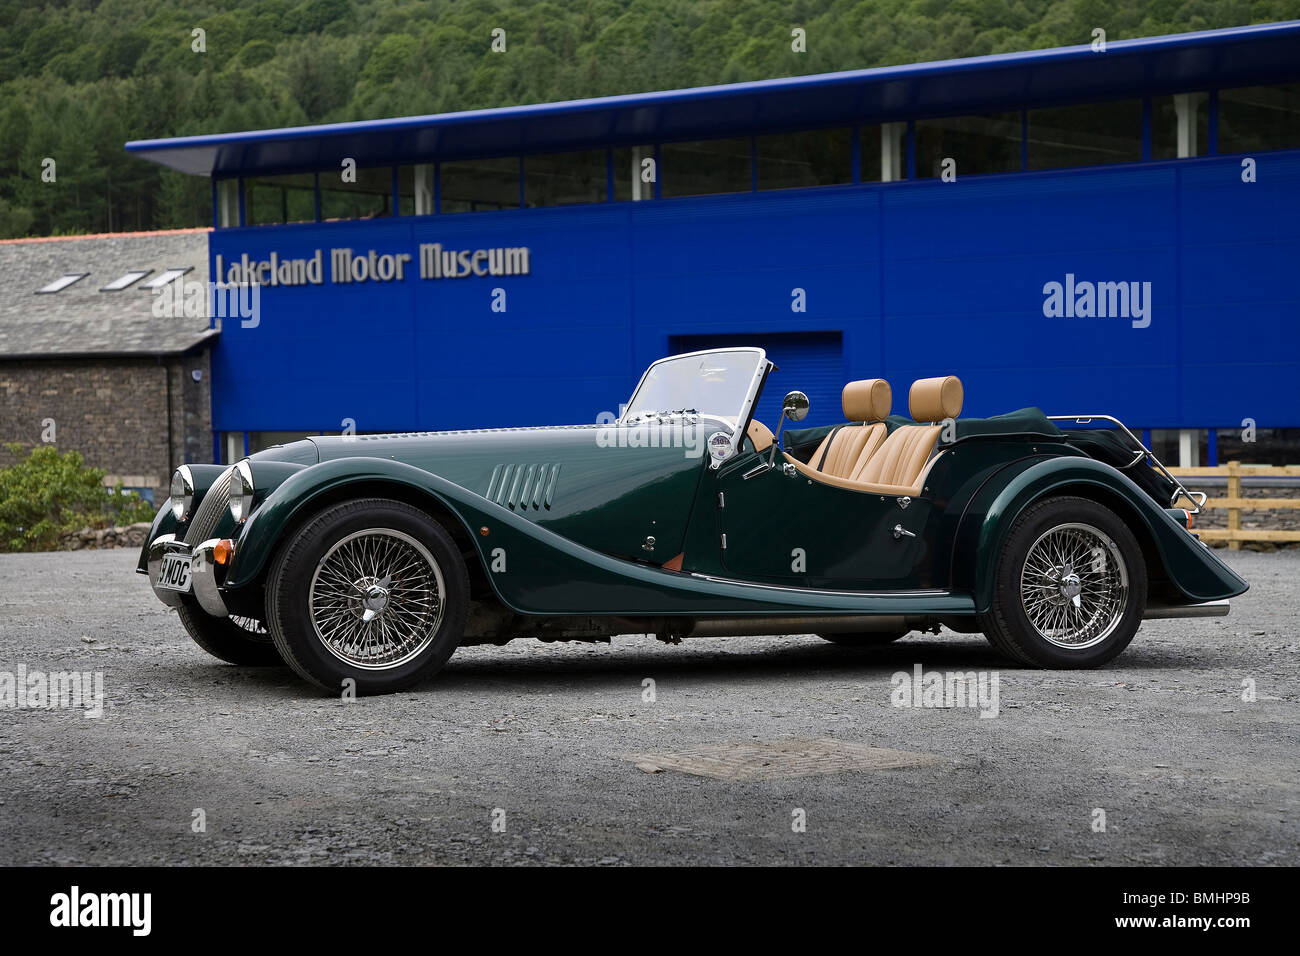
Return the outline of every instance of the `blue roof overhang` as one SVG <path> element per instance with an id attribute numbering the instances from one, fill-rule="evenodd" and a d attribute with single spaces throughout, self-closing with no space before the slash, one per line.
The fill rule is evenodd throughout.
<path id="1" fill-rule="evenodd" d="M 1102 53 L 1087 45 L 679 90 L 381 120 L 129 142 L 126 150 L 184 173 L 224 177 L 337 167 L 342 157 L 352 157 L 363 166 L 709 138 L 851 123 L 982 112 L 1225 87 L 1257 85 L 1300 79 L 1300 21 L 1109 42 Z"/>

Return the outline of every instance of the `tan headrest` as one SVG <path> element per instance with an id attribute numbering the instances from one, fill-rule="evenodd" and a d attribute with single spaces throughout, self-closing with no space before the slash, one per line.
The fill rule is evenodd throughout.
<path id="1" fill-rule="evenodd" d="M 963 403 L 963 387 L 958 377 L 950 375 L 919 380 L 912 384 L 909 395 L 909 411 L 914 420 L 920 422 L 934 422 L 956 417 L 960 414 Z"/>
<path id="2" fill-rule="evenodd" d="M 844 388 L 842 394 L 842 406 L 845 418 L 849 421 L 880 421 L 888 416 L 892 407 L 892 388 L 885 379 L 869 379 L 850 382 Z"/>

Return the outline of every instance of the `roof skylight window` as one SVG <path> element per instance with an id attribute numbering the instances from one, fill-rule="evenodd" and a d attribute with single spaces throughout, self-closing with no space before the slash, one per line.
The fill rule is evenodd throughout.
<path id="1" fill-rule="evenodd" d="M 169 269 L 139 286 L 139 288 L 151 290 L 157 289 L 184 275 L 193 269 L 191 267 Z"/>
<path id="2" fill-rule="evenodd" d="M 148 269 L 142 270 L 132 270 L 127 272 L 117 279 L 101 288 L 100 291 L 120 291 L 125 289 L 140 279 L 149 274 L 152 270 Z"/>
<path id="3" fill-rule="evenodd" d="M 58 279 L 51 282 L 35 291 L 38 294 L 51 294 L 59 292 L 70 286 L 90 273 L 85 272 L 77 273 L 65 274 Z"/>

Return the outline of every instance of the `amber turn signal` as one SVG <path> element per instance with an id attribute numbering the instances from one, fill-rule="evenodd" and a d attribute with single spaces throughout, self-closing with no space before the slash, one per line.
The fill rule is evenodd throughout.
<path id="1" fill-rule="evenodd" d="M 234 547 L 233 542 L 229 539 L 221 539 L 213 548 L 213 558 L 216 563 L 223 566 L 227 564 L 233 555 L 234 551 Z"/>

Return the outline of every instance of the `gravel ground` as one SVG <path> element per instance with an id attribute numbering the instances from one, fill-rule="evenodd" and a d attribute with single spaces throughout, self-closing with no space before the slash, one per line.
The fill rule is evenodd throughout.
<path id="1" fill-rule="evenodd" d="M 133 571 L 134 552 L 0 555 L 0 670 L 102 670 L 106 700 L 100 720 L 73 709 L 0 709 L 0 864 L 717 864 L 750 863 L 1013 864 L 1300 864 L 1298 705 L 1300 552 L 1225 554 L 1253 586 L 1227 619 L 1148 622 L 1120 660 L 1097 672 L 1043 672 L 1011 668 L 980 637 L 915 635 L 889 647 L 853 651 L 813 637 L 702 639 L 671 647 L 642 636 L 616 639 L 612 646 L 516 642 L 507 647 L 461 649 L 438 679 L 414 691 L 350 703 L 318 696 L 285 669 L 236 669 L 205 656 Z M 894 769 L 738 780 L 639 769 L 627 755 L 790 739 L 829 740 L 927 755 L 934 760 Z M 999 671 L 1000 714 L 984 720 L 976 709 L 892 707 L 891 675 L 920 663 L 926 671 Z M 655 702 L 642 700 L 646 678 L 654 680 Z M 1254 681 L 1256 701 L 1242 700 L 1246 680 Z"/>

